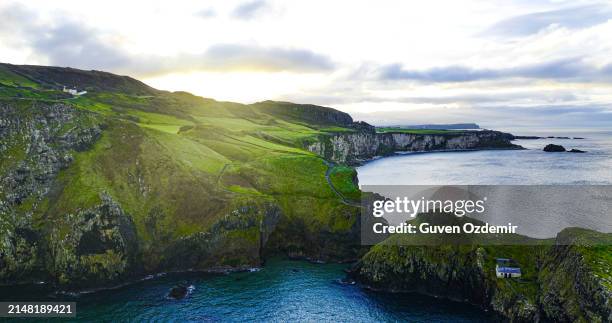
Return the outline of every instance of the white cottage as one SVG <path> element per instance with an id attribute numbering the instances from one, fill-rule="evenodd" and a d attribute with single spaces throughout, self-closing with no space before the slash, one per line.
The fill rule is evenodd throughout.
<path id="1" fill-rule="evenodd" d="M 495 268 L 496 272 L 496 276 L 499 278 L 516 278 L 521 277 L 521 271 L 520 267 L 514 266 L 512 259 L 502 258 L 496 258 L 497 263 Z"/>

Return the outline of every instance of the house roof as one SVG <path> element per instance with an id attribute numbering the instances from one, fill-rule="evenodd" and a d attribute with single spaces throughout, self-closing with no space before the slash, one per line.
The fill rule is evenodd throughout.
<path id="1" fill-rule="evenodd" d="M 501 273 L 507 273 L 511 274 L 514 273 L 519 274 L 521 273 L 521 269 L 520 268 L 512 267 L 497 267 L 497 271 Z"/>

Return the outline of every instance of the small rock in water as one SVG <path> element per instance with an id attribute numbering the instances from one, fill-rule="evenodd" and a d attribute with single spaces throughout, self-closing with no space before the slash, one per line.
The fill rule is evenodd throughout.
<path id="1" fill-rule="evenodd" d="M 339 284 L 344 285 L 355 285 L 356 283 L 357 282 L 353 279 L 349 277 L 343 277 L 345 278 L 338 279 L 335 281 Z"/>
<path id="2" fill-rule="evenodd" d="M 544 147 L 543 151 L 548 152 L 565 152 L 566 150 L 563 146 L 559 145 L 551 144 L 549 144 Z"/>
<path id="3" fill-rule="evenodd" d="M 584 153 L 587 151 L 583 151 L 578 149 L 572 149 L 567 152 L 574 153 Z"/>
<path id="4" fill-rule="evenodd" d="M 180 284 L 170 289 L 168 296 L 169 298 L 178 299 L 182 299 L 186 297 L 189 291 L 189 287 L 194 287 L 192 286 L 188 287 L 182 284 Z"/>

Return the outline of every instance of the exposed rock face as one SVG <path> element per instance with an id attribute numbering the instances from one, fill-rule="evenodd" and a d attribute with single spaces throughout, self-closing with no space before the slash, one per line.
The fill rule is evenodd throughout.
<path id="1" fill-rule="evenodd" d="M 32 195 L 41 196 L 48 192 L 50 182 L 61 169 L 67 167 L 72 160 L 71 150 L 84 150 L 98 138 L 101 132 L 100 124 L 96 122 L 94 118 L 88 114 L 80 112 L 67 105 L 61 104 L 38 104 L 30 110 L 33 114 L 24 113 L 22 108 L 7 104 L 0 103 L 0 153 L 7 154 L 11 157 L 12 161 L 8 161 L 3 170 L 8 174 L 2 177 L 2 187 L 0 191 L 6 203 L 11 204 L 21 203 L 24 199 Z M 14 155 L 24 154 L 22 160 Z"/>
<path id="2" fill-rule="evenodd" d="M 207 232 L 199 232 L 169 244 L 161 253 L 166 257 L 155 270 L 184 270 L 188 269 L 203 270 L 228 270 L 234 268 L 260 266 L 262 260 L 261 256 L 271 234 L 282 216 L 281 210 L 275 203 L 269 202 L 256 203 L 251 202 L 244 205 L 238 206 L 219 221 Z"/>
<path id="3" fill-rule="evenodd" d="M 424 151 L 447 150 L 494 149 L 520 149 L 521 147 L 511 143 L 508 134 L 495 131 L 476 131 L 472 132 L 466 132 L 443 134 L 424 134 L 390 133 L 359 132 L 343 134 L 339 134 L 329 137 L 322 138 L 318 141 L 307 145 L 307 149 L 335 162 L 352 164 L 379 155 L 384 155 L 399 151 Z"/>
<path id="4" fill-rule="evenodd" d="M 563 146 L 559 145 L 551 144 L 547 144 L 543 149 L 543 151 L 548 152 L 565 152 L 566 150 Z"/>
<path id="5" fill-rule="evenodd" d="M 72 151 L 82 150 L 93 144 L 101 132 L 101 126 L 94 116 L 84 113 L 64 104 L 53 104 L 37 103 L 33 106 L 0 103 L 0 154 L 6 155 L 0 168 L 2 176 L 0 186 L 0 281 L 7 280 L 19 281 L 23 277 L 31 276 L 35 272 L 43 271 L 40 259 L 43 255 L 41 235 L 34 227 L 34 214 L 38 206 L 49 192 L 53 182 L 60 170 L 66 168 L 73 161 Z M 27 212 L 20 211 L 22 205 L 28 205 Z"/>
<path id="6" fill-rule="evenodd" d="M 592 264 L 588 264 L 587 257 L 596 249 L 600 249 L 601 253 L 612 254 L 611 240 L 596 243 L 580 241 L 581 235 L 569 230 L 564 230 L 557 236 L 557 244 L 551 248 L 542 265 L 539 277 L 542 291 L 539 297 L 539 303 L 546 317 L 555 322 L 612 322 L 612 292 L 609 274 L 609 267 L 600 256 L 593 257 L 595 262 L 599 263 L 608 277 L 594 273 Z"/>
<path id="7" fill-rule="evenodd" d="M 61 226 L 54 226 L 49 241 L 50 254 L 46 257 L 53 261 L 47 264 L 52 274 L 62 285 L 74 287 L 97 285 L 98 286 L 117 281 L 136 272 L 138 249 L 138 242 L 135 227 L 130 216 L 125 214 L 119 205 L 108 195 L 102 194 L 101 198 L 102 202 L 97 206 L 80 212 L 76 214 L 66 214 L 56 221 L 63 222 Z"/>

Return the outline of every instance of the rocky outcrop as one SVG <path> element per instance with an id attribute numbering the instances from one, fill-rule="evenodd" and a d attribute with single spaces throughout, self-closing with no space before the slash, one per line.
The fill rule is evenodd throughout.
<path id="1" fill-rule="evenodd" d="M 44 261 L 51 274 L 51 278 L 64 286 L 75 288 L 83 286 L 101 286 L 127 279 L 138 271 L 139 264 L 137 259 L 139 250 L 136 229 L 132 220 L 108 194 L 100 194 L 101 203 L 94 207 L 81 211 L 76 214 L 66 214 L 55 220 L 59 225 L 50 226 L 52 231 L 48 240 L 50 250 Z"/>
<path id="2" fill-rule="evenodd" d="M 415 292 L 469 302 L 494 311 L 512 322 L 610 322 L 612 318 L 612 299 L 608 257 L 612 249 L 610 245 L 611 234 L 604 234 L 582 229 L 567 229 L 559 233 L 554 246 L 538 245 L 506 246 L 442 245 L 434 246 L 399 245 L 388 241 L 375 246 L 362 258 L 352 270 L 352 274 L 361 284 L 373 289 L 400 292 Z M 521 257 L 521 267 L 524 277 L 518 280 L 497 279 L 494 273 L 495 257 Z M 595 243 L 591 236 L 597 236 L 599 241 Z M 397 239 L 397 234 L 389 239 Z"/>
<path id="3" fill-rule="evenodd" d="M 72 161 L 73 157 L 71 151 L 81 151 L 86 149 L 101 135 L 101 126 L 92 115 L 84 113 L 64 104 L 50 104 L 36 103 L 33 107 L 25 109 L 11 104 L 0 103 L 0 153 L 9 155 L 3 164 L 0 193 L 5 203 L 12 205 L 20 203 L 31 195 L 41 196 L 47 193 L 50 186 L 50 182 L 60 170 L 67 167 Z"/>
<path id="4" fill-rule="evenodd" d="M 551 144 L 547 144 L 543 149 L 544 152 L 565 152 L 566 150 L 563 146 L 559 145 Z"/>
<path id="5" fill-rule="evenodd" d="M 471 131 L 441 134 L 381 133 L 358 131 L 353 133 L 336 134 L 332 136 L 322 137 L 317 141 L 306 145 L 307 149 L 335 162 L 351 164 L 366 160 L 378 155 L 386 155 L 400 151 L 414 152 L 421 151 L 454 150 L 499 149 L 520 149 L 521 147 L 511 143 L 509 134 L 496 131 Z"/>
<path id="6" fill-rule="evenodd" d="M 556 322 L 612 322 L 612 279 L 610 271 L 610 264 L 606 260 L 612 252 L 612 236 L 582 229 L 573 228 L 564 230 L 557 236 L 556 243 L 550 250 L 544 260 L 538 278 L 541 288 L 541 292 L 538 300 L 545 317 Z"/>
<path id="7" fill-rule="evenodd" d="M 73 152 L 83 150 L 93 144 L 100 135 L 102 126 L 92 114 L 82 112 L 64 104 L 42 103 L 33 103 L 11 104 L 0 102 L 0 152 L 3 156 L 0 171 L 0 233 L 0 280 L 19 281 L 24 277 L 31 277 L 39 272 L 44 272 L 40 258 L 44 256 L 43 244 L 40 231 L 34 228 L 38 206 L 44 203 L 44 199 L 51 190 L 53 182 L 61 170 L 66 168 L 73 161 Z"/>
<path id="8" fill-rule="evenodd" d="M 207 232 L 201 232 L 182 238 L 167 245 L 160 252 L 164 258 L 153 271 L 170 270 L 220 270 L 218 271 L 260 266 L 262 261 L 262 255 L 263 251 L 282 216 L 280 208 L 274 203 L 270 201 L 257 202 L 251 201 L 236 207 L 217 222 Z"/>

